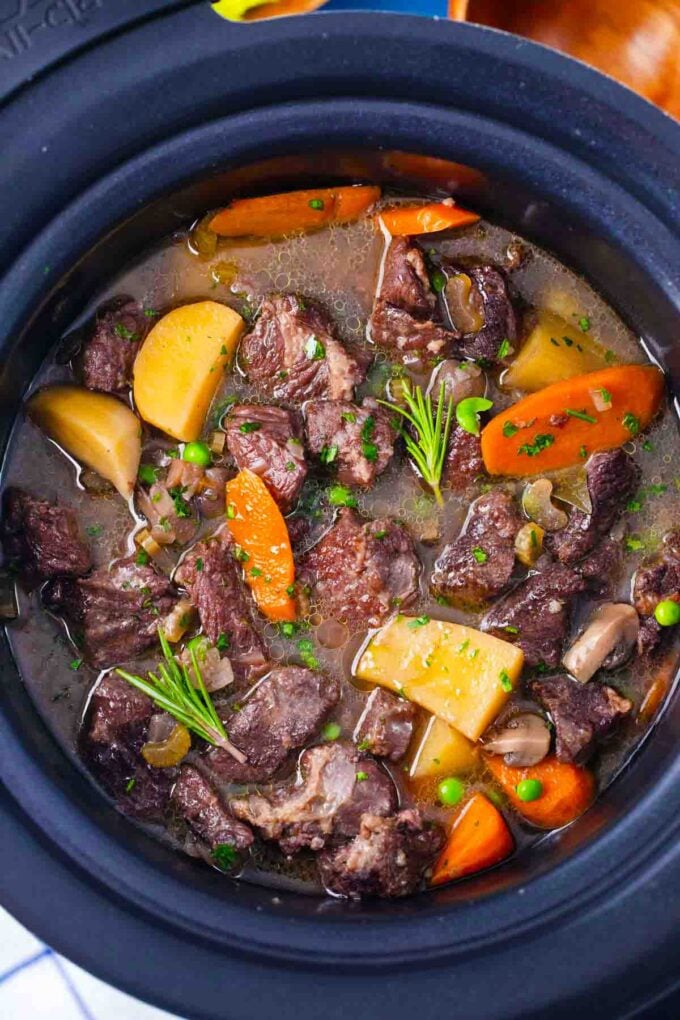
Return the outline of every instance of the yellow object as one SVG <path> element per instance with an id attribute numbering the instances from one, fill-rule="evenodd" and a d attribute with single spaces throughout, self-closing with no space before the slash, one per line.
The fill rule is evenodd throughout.
<path id="1" fill-rule="evenodd" d="M 588 335 L 552 312 L 540 311 L 538 315 L 538 320 L 512 364 L 502 378 L 503 387 L 532 392 L 539 390 L 553 383 L 607 367 L 606 350 Z"/>
<path id="2" fill-rule="evenodd" d="M 242 20 L 247 11 L 258 6 L 261 6 L 269 0 L 220 0 L 212 4 L 213 10 L 218 14 L 228 20 L 237 21 Z"/>
<path id="3" fill-rule="evenodd" d="M 186 756 L 191 748 L 191 737 L 187 728 L 182 723 L 177 723 L 166 739 L 158 742 L 147 742 L 142 746 L 141 753 L 147 764 L 153 767 L 162 768 L 173 767 L 179 764 Z"/>
<path id="4" fill-rule="evenodd" d="M 524 524 L 519 530 L 514 541 L 515 554 L 518 560 L 524 565 L 531 568 L 536 562 L 542 553 L 543 546 L 544 530 L 538 525 L 532 522 Z"/>
<path id="5" fill-rule="evenodd" d="M 456 775 L 468 773 L 473 770 L 477 764 L 477 752 L 474 744 L 461 733 L 436 716 L 432 715 L 414 756 L 409 771 L 409 778 L 416 780 L 444 775 Z"/>
<path id="6" fill-rule="evenodd" d="M 28 402 L 28 414 L 50 437 L 79 462 L 89 467 L 111 483 L 126 500 L 132 495 L 138 472 L 141 453 L 141 427 L 138 418 L 123 402 L 112 396 L 71 385 L 57 385 L 38 391 Z"/>
<path id="7" fill-rule="evenodd" d="M 186 442 L 196 440 L 200 435 L 209 407 L 226 367 L 230 364 L 244 327 L 244 321 L 232 308 L 212 301 L 203 301 L 174 309 L 158 321 L 148 335 L 135 361 L 133 393 L 137 409 L 144 420 L 177 439 Z"/>
<path id="8" fill-rule="evenodd" d="M 476 741 L 504 705 L 521 672 L 524 656 L 519 648 L 476 629 L 453 623 L 397 615 L 371 638 L 356 667 L 356 674 L 360 679 L 375 682 L 400 693 L 452 725 L 472 741 Z"/>

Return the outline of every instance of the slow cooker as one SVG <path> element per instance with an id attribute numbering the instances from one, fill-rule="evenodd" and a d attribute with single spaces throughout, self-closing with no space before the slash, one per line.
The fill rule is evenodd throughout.
<path id="1" fill-rule="evenodd" d="M 547 49 L 492 30 L 400 15 L 325 13 L 241 26 L 219 20 L 206 2 L 70 0 L 62 4 L 0 4 L 5 16 L 0 70 L 2 159 L 0 163 L 0 324 L 3 447 L 27 385 L 45 354 L 106 274 L 165 233 L 231 196 L 291 185 L 387 174 L 393 152 L 423 154 L 475 169 L 460 175 L 459 188 L 483 213 L 549 249 L 589 280 L 644 340 L 677 389 L 680 379 L 678 169 L 680 165 L 680 125 L 611 80 Z M 324 900 L 234 881 L 171 852 L 114 811 L 40 717 L 20 679 L 4 637 L 0 640 L 0 900 L 15 916 L 58 950 L 107 981 L 183 1016 L 204 1018 L 423 1017 L 499 1018 L 678 1015 L 677 955 L 680 871 L 680 702 L 672 696 L 644 745 L 593 808 L 581 820 L 502 867 L 461 884 L 392 903 Z M 31 35 L 32 45 L 5 57 L 33 15 L 51 6 L 74 15 Z"/>

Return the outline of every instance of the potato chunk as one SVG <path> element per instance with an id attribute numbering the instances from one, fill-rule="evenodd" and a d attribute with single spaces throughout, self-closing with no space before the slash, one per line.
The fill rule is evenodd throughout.
<path id="1" fill-rule="evenodd" d="M 607 367 L 606 352 L 602 346 L 579 329 L 552 312 L 540 311 L 534 327 L 529 334 L 519 353 L 503 377 L 502 382 L 505 387 L 531 392 L 539 390 L 553 383 Z"/>
<path id="2" fill-rule="evenodd" d="M 357 664 L 356 675 L 361 679 L 378 683 L 405 696 L 456 728 L 472 741 L 476 741 L 504 705 L 521 672 L 523 661 L 523 652 L 513 645 L 469 627 L 447 622 L 397 615 L 372 637 Z"/>
<path id="3" fill-rule="evenodd" d="M 409 778 L 417 780 L 447 775 L 458 775 L 473 771 L 478 762 L 477 752 L 474 744 L 458 730 L 436 716 L 431 716 L 410 766 Z"/>
<path id="4" fill-rule="evenodd" d="M 244 320 L 230 307 L 211 301 L 203 301 L 174 309 L 158 321 L 148 335 L 135 361 L 133 393 L 137 408 L 143 419 L 178 440 L 188 442 L 199 438 L 210 405 L 225 369 L 230 363 L 244 327 Z"/>
<path id="5" fill-rule="evenodd" d="M 138 471 L 141 453 L 141 427 L 138 418 L 123 402 L 112 396 L 71 385 L 56 385 L 39 391 L 29 400 L 27 408 L 29 415 L 43 431 L 79 462 L 91 468 L 111 483 L 126 500 L 132 495 Z"/>

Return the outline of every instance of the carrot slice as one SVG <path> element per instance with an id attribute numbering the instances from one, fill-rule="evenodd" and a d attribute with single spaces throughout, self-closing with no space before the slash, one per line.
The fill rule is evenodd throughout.
<path id="1" fill-rule="evenodd" d="M 582 814 L 591 804 L 595 796 L 595 782 L 591 773 L 585 768 L 571 764 L 560 762 L 552 755 L 535 766 L 520 768 L 507 765 L 501 756 L 487 755 L 485 759 L 487 767 L 501 786 L 516 810 L 528 821 L 539 828 L 552 829 L 567 825 Z M 540 781 L 543 790 L 536 800 L 522 801 L 517 793 L 516 785 L 527 779 Z"/>
<path id="2" fill-rule="evenodd" d="M 482 454 L 487 472 L 496 475 L 533 475 L 582 463 L 591 453 L 619 447 L 646 428 L 660 409 L 664 388 L 663 374 L 655 367 L 650 365 L 626 365 L 612 367 L 563 380 L 526 397 L 495 416 L 483 430 L 481 437 Z"/>
<path id="3" fill-rule="evenodd" d="M 312 230 L 331 224 L 340 224 L 352 222 L 360 218 L 380 197 L 380 187 L 358 185 L 333 188 L 304 190 L 236 200 L 212 218 L 208 228 L 221 236 L 234 237 L 248 236 L 265 237 L 280 236 L 299 231 Z"/>
<path id="4" fill-rule="evenodd" d="M 462 809 L 456 816 L 446 843 L 434 867 L 431 883 L 437 885 L 491 867 L 509 856 L 514 848 L 514 840 L 502 815 L 486 797 L 476 792 L 462 805 Z"/>
<path id="5" fill-rule="evenodd" d="M 243 470 L 226 484 L 227 522 L 231 534 L 240 549 L 246 579 L 260 611 L 272 621 L 294 621 L 296 614 L 295 602 L 290 592 L 295 579 L 295 566 L 287 526 L 276 503 L 261 478 L 248 470 Z"/>
<path id="6" fill-rule="evenodd" d="M 392 236 L 415 235 L 436 232 L 469 225 L 480 220 L 480 215 L 448 203 L 434 203 L 420 206 L 401 206 L 381 211 L 379 218 Z"/>

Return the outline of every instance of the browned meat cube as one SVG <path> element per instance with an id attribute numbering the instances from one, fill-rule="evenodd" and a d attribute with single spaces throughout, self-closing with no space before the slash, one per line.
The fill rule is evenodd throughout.
<path id="1" fill-rule="evenodd" d="M 311 585 L 314 595 L 327 617 L 333 617 L 357 629 L 378 626 L 395 607 L 407 604 L 417 593 L 420 567 L 411 538 L 403 527 L 387 519 L 364 521 L 351 509 L 343 508 L 331 529 L 304 556 L 300 565 L 300 578 Z"/>
<path id="2" fill-rule="evenodd" d="M 366 813 L 362 818 L 359 834 L 351 841 L 338 849 L 324 851 L 319 858 L 319 866 L 322 879 L 327 889 L 334 894 L 354 899 L 366 896 L 398 897 L 410 894 L 418 888 L 426 868 L 431 865 L 444 844 L 444 833 L 440 826 L 425 821 L 417 810 L 409 809 L 387 818 Z"/>
<path id="3" fill-rule="evenodd" d="M 360 750 L 369 752 L 378 757 L 385 757 L 392 761 L 398 761 L 406 754 L 412 735 L 417 711 L 412 703 L 396 696 L 383 688 L 376 688 L 369 696 L 364 710 L 357 724 L 354 735 L 354 740 Z"/>
<path id="4" fill-rule="evenodd" d="M 649 654 L 656 650 L 663 636 L 663 630 L 654 617 L 656 606 L 660 601 L 669 599 L 680 603 L 680 532 L 674 531 L 665 536 L 663 544 L 656 559 L 641 566 L 635 574 L 633 586 L 633 604 L 642 618 L 638 641 L 639 654 Z M 668 628 L 669 635 L 672 628 Z"/>
<path id="5" fill-rule="evenodd" d="M 343 484 L 369 487 L 386 468 L 394 453 L 395 432 L 390 423 L 390 415 L 371 398 L 365 398 L 361 406 L 348 401 L 312 400 L 305 407 L 306 421 L 305 425 L 308 449 L 332 471 L 336 471 L 338 480 Z"/>
<path id="6" fill-rule="evenodd" d="M 5 494 L 5 510 L 2 525 L 2 540 L 7 560 L 17 566 L 29 578 L 47 579 L 59 576 L 75 577 L 87 573 L 92 564 L 89 550 L 81 538 L 77 518 L 73 510 L 50 503 L 18 488 L 9 488 Z"/>
<path id="7" fill-rule="evenodd" d="M 335 338 L 333 325 L 326 312 L 317 305 L 294 295 L 276 295 L 265 299 L 254 327 L 241 343 L 240 358 L 249 378 L 264 394 L 297 407 L 305 400 L 315 397 L 326 397 L 330 399 L 351 399 L 354 388 L 364 377 L 365 371 L 354 356 Z"/>
<path id="8" fill-rule="evenodd" d="M 468 357 L 489 363 L 496 363 L 504 340 L 515 348 L 518 334 L 516 314 L 508 290 L 506 277 L 502 271 L 490 265 L 467 268 L 448 265 L 443 267 L 449 280 L 441 295 L 451 327 L 462 338 L 456 349 Z M 470 329 L 471 319 L 480 322 L 479 328 Z M 459 287 L 461 278 L 466 281 L 464 288 Z M 465 295 L 465 307 L 460 307 Z"/>
<path id="9" fill-rule="evenodd" d="M 82 354 L 82 372 L 84 384 L 88 389 L 117 394 L 131 385 L 134 362 L 142 341 L 146 335 L 152 320 L 146 316 L 136 301 L 121 299 L 101 309 L 96 318 L 92 336 L 85 344 Z"/>
<path id="10" fill-rule="evenodd" d="M 594 752 L 597 739 L 606 735 L 618 721 L 631 711 L 633 702 L 621 696 L 610 686 L 593 681 L 583 684 L 564 675 L 535 679 L 529 685 L 531 692 L 550 714 L 555 727 L 557 759 L 566 762 L 583 762 Z"/>
<path id="11" fill-rule="evenodd" d="M 336 680 L 321 673 L 297 666 L 289 666 L 276 669 L 260 682 L 238 711 L 234 711 L 224 720 L 230 739 L 247 757 L 247 763 L 241 764 L 225 751 L 218 748 L 210 751 L 207 757 L 210 766 L 224 782 L 260 782 L 270 778 L 290 757 L 291 752 L 304 746 L 314 735 L 323 720 L 339 699 L 339 685 Z"/>
<path id="12" fill-rule="evenodd" d="M 244 404 L 234 407 L 225 421 L 227 446 L 240 471 L 246 468 L 263 479 L 272 495 L 284 513 L 288 513 L 294 506 L 307 474 L 304 448 L 296 415 L 286 409 L 267 405 Z"/>
<path id="13" fill-rule="evenodd" d="M 211 849 L 221 845 L 231 846 L 235 851 L 245 851 L 252 845 L 254 837 L 249 827 L 232 816 L 218 793 L 209 782 L 193 765 L 181 765 L 178 778 L 172 792 L 172 799 L 195 834 Z"/>

